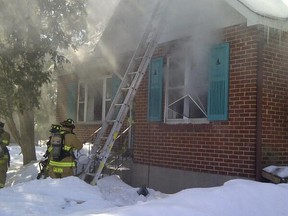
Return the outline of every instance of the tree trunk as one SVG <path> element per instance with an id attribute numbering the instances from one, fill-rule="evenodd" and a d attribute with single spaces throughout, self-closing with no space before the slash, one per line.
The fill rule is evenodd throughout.
<path id="1" fill-rule="evenodd" d="M 15 123 L 15 116 L 13 117 L 12 113 L 9 114 L 5 116 L 5 120 L 13 137 L 18 145 L 20 146 L 23 157 L 23 165 L 25 165 L 37 159 L 36 156 L 34 140 L 34 111 L 32 110 L 28 110 L 22 113 L 17 113 L 19 124 L 17 120 Z"/>
<path id="2" fill-rule="evenodd" d="M 17 113 L 16 115 L 12 115 L 12 113 L 9 113 L 9 114 L 5 116 L 5 122 L 7 125 L 16 143 L 20 146 L 22 155 L 23 155 L 23 165 L 24 165 L 36 160 L 36 154 L 34 140 L 34 111 L 32 110 L 28 110 L 23 113 Z M 18 117 L 19 118 L 15 120 L 15 116 L 16 118 Z"/>
<path id="3" fill-rule="evenodd" d="M 19 118 L 20 128 L 21 141 L 22 143 L 21 148 L 23 156 L 23 165 L 25 165 L 31 162 L 32 161 L 34 161 L 38 158 L 36 158 L 34 134 L 34 111 L 32 110 L 28 110 L 18 114 Z"/>

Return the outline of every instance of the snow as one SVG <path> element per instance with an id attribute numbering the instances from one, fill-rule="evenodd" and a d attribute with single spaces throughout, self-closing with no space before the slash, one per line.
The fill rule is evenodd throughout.
<path id="1" fill-rule="evenodd" d="M 270 17 L 280 18 L 287 19 L 288 17 L 288 0 L 240 0 L 240 2 L 241 2 L 247 6 L 253 11 L 259 14 Z"/>
<path id="2" fill-rule="evenodd" d="M 281 178 L 288 178 L 288 171 L 287 166 L 276 166 L 272 165 L 270 166 L 269 166 L 263 169 L 265 171 Z"/>
<path id="3" fill-rule="evenodd" d="M 21 167 L 22 154 L 21 156 L 19 146 L 14 145 L 9 147 L 12 159 L 5 188 L 0 190 L 0 216 L 53 215 L 66 215 L 77 216 L 81 215 L 118 216 L 157 216 L 161 215 L 170 216 L 232 216 L 284 216 L 288 215 L 288 184 L 261 183 L 249 180 L 243 180 L 237 179 L 226 182 L 223 186 L 207 188 L 194 188 L 186 189 L 174 194 L 165 194 L 155 190 L 148 188 L 149 193 L 146 197 L 137 193 L 139 188 L 134 188 L 126 184 L 117 176 L 108 176 L 99 180 L 97 186 L 92 186 L 88 184 L 76 177 L 69 177 L 61 179 L 51 179 L 51 178 L 36 180 L 38 166 L 37 162 Z M 36 151 L 39 160 L 45 151 L 44 147 L 37 147 Z"/>

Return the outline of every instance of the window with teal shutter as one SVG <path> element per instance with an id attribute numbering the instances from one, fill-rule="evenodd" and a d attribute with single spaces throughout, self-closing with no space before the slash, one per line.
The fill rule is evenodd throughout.
<path id="1" fill-rule="evenodd" d="M 69 118 L 76 119 L 76 97 L 77 87 L 77 83 L 69 83 L 67 87 L 68 92 L 67 93 L 67 117 Z"/>
<path id="2" fill-rule="evenodd" d="M 161 121 L 162 119 L 162 102 L 163 72 L 163 58 L 158 58 L 156 59 L 152 59 L 150 65 L 149 69 L 149 73 L 148 100 L 148 120 L 151 121 Z"/>
<path id="3" fill-rule="evenodd" d="M 228 118 L 228 100 L 229 88 L 228 90 L 229 84 L 229 43 L 224 43 L 216 46 L 212 49 L 210 67 L 210 76 L 208 100 L 208 121 L 227 120 Z"/>

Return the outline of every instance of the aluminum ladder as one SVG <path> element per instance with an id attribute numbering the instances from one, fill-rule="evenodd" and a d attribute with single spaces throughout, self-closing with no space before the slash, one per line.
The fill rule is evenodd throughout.
<path id="1" fill-rule="evenodd" d="M 144 33 L 138 45 L 128 66 L 124 76 L 115 96 L 112 102 L 109 110 L 104 121 L 103 121 L 101 129 L 97 135 L 92 147 L 87 166 L 83 174 L 80 178 L 88 182 L 89 182 L 92 176 L 90 184 L 93 185 L 97 184 L 97 180 L 100 178 L 102 171 L 109 156 L 115 141 L 117 138 L 122 125 L 126 117 L 138 88 L 146 71 L 156 47 L 158 39 L 160 34 L 161 24 L 163 24 L 167 3 L 168 1 L 159 0 L 155 7 Z M 101 142 L 105 143 L 100 151 L 98 146 L 101 146 Z"/>

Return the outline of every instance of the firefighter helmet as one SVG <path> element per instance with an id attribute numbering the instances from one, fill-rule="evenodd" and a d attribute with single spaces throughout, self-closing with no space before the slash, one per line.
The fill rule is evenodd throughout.
<path id="1" fill-rule="evenodd" d="M 68 118 L 68 119 L 60 123 L 62 127 L 65 127 L 73 129 L 75 128 L 74 121 L 70 118 Z"/>
<path id="2" fill-rule="evenodd" d="M 53 124 L 51 126 L 51 130 L 50 128 L 49 132 L 54 133 L 60 132 L 61 128 L 61 125 Z"/>

